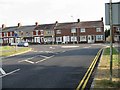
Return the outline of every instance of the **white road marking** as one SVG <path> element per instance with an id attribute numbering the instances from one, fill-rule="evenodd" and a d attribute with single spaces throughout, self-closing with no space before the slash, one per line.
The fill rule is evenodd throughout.
<path id="1" fill-rule="evenodd" d="M 89 47 L 82 47 L 85 48 L 90 48 L 92 46 L 87 46 Z"/>
<path id="2" fill-rule="evenodd" d="M 48 48 L 55 49 L 54 47 L 50 47 Z"/>
<path id="3" fill-rule="evenodd" d="M 61 46 L 61 48 L 75 48 L 80 46 Z"/>
<path id="4" fill-rule="evenodd" d="M 4 75 L 7 73 L 1 68 L 0 67 L 0 72 Z"/>
<path id="5" fill-rule="evenodd" d="M 28 60 L 24 60 L 29 63 L 34 64 L 34 62 Z"/>
<path id="6" fill-rule="evenodd" d="M 40 56 L 44 58 L 49 58 L 47 56 L 41 55 Z"/>
<path id="7" fill-rule="evenodd" d="M 0 77 L 1 78 L 14 73 L 20 70 L 21 69 L 17 69 L 13 71 L 12 71 L 1 76 Z"/>
<path id="8" fill-rule="evenodd" d="M 20 62 L 24 62 L 25 61 L 31 63 L 35 63 L 31 61 L 29 61 L 29 60 L 39 56 L 41 55 L 38 55 L 30 58 L 28 58 L 24 60 L 18 61 L 20 64 Z"/>
<path id="9" fill-rule="evenodd" d="M 52 56 L 46 58 L 36 62 L 34 63 L 39 63 L 45 61 L 50 58 L 54 57 L 56 55 L 52 55 Z"/>
<path id="10" fill-rule="evenodd" d="M 62 53 L 63 53 L 67 51 L 62 51 Z"/>

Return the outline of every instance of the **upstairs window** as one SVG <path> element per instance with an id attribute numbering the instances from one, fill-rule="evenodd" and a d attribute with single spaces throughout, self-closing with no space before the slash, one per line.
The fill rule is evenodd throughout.
<path id="1" fill-rule="evenodd" d="M 81 32 L 86 32 L 85 28 L 81 28 L 80 31 Z"/>
<path id="2" fill-rule="evenodd" d="M 56 34 L 61 34 L 61 30 L 56 30 Z"/>
<path id="3" fill-rule="evenodd" d="M 71 31 L 71 33 L 76 33 L 76 29 L 74 28 L 72 28 Z"/>
<path id="4" fill-rule="evenodd" d="M 117 27 L 116 30 L 118 32 L 120 32 L 120 27 Z"/>
<path id="5" fill-rule="evenodd" d="M 10 34 L 11 37 L 13 35 L 11 31 Z"/>
<path id="6" fill-rule="evenodd" d="M 101 32 L 101 28 L 96 28 L 96 32 Z"/>

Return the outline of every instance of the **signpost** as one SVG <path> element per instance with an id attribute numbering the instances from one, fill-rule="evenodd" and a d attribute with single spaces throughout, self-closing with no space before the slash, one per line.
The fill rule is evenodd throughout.
<path id="1" fill-rule="evenodd" d="M 114 3 L 112 3 L 112 0 L 110 0 L 108 4 L 107 2 L 105 5 L 105 21 L 106 25 L 110 25 L 110 81 L 112 81 L 112 66 L 113 52 L 113 30 L 112 29 L 113 25 L 118 26 L 120 25 L 120 2 Z"/>
<path id="2" fill-rule="evenodd" d="M 15 50 L 17 53 L 17 40 L 18 34 L 15 30 L 14 34 L 15 40 L 16 45 Z"/>

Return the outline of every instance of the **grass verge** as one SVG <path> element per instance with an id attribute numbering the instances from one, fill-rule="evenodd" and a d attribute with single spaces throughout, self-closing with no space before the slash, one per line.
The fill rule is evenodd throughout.
<path id="1" fill-rule="evenodd" d="M 17 51 L 14 46 L 3 46 L 1 47 L 0 48 L 0 52 L 1 52 L 0 56 L 4 57 L 8 56 L 19 53 L 24 52 L 30 50 L 30 48 L 28 47 L 17 47 Z"/>
<path id="2" fill-rule="evenodd" d="M 119 68 L 120 64 L 120 58 L 118 56 L 120 55 L 119 51 L 118 53 L 114 47 L 113 50 L 113 60 L 112 75 L 112 81 L 109 80 L 110 76 L 109 78 L 110 74 L 110 48 L 108 47 L 109 48 L 104 48 L 104 51 L 99 64 L 98 68 L 97 73 L 94 80 L 94 89 L 104 88 L 104 90 L 108 89 L 109 88 L 116 88 L 116 90 L 118 90 L 120 87 L 120 78 L 119 76 L 120 72 L 119 74 L 120 70 L 120 66 Z"/>

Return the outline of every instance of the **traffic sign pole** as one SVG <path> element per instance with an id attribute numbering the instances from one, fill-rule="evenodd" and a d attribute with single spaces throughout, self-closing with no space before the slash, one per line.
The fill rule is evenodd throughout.
<path id="1" fill-rule="evenodd" d="M 112 27 L 112 0 L 110 0 L 110 6 L 109 4 L 110 9 L 109 7 L 110 20 L 110 81 L 112 81 L 112 65 L 113 53 L 113 40 L 112 36 L 113 38 Z"/>

